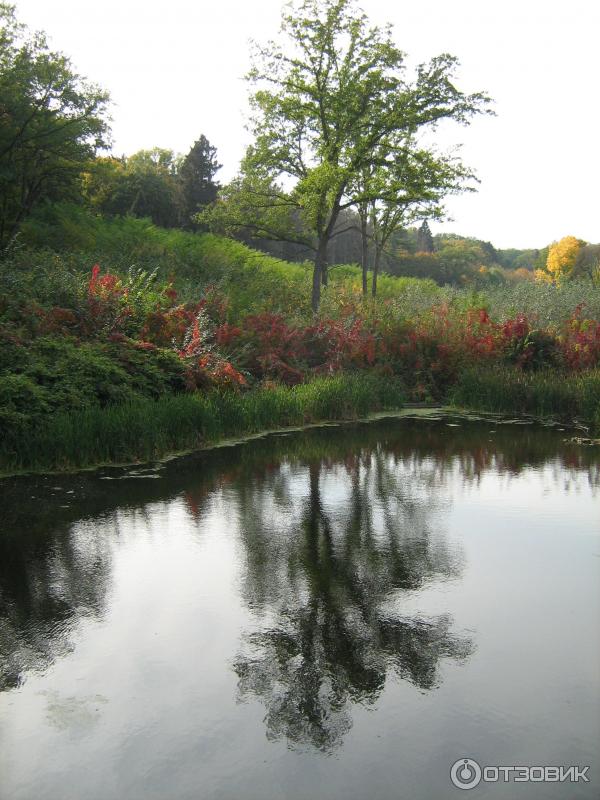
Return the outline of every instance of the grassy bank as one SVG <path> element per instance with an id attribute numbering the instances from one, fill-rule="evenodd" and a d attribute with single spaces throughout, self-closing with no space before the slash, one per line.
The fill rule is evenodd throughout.
<path id="1" fill-rule="evenodd" d="M 82 208 L 56 205 L 29 220 L 15 249 L 3 259 L 0 271 L 0 471 L 71 469 L 102 463 L 142 461 L 215 441 L 277 427 L 358 416 L 374 410 L 401 406 L 399 384 L 407 400 L 437 402 L 514 415 L 529 414 L 581 421 L 600 434 L 600 292 L 590 284 L 502 286 L 484 291 L 438 286 L 429 280 L 381 276 L 378 299 L 361 297 L 359 268 L 351 265 L 333 265 L 318 316 L 310 308 L 310 265 L 284 262 L 223 237 L 160 229 L 144 220 L 127 218 L 104 219 Z"/>
<path id="2" fill-rule="evenodd" d="M 223 236 L 160 228 L 147 220 L 128 217 L 104 218 L 80 206 L 57 203 L 42 207 L 24 224 L 19 248 L 4 269 L 11 281 L 16 281 L 20 292 L 26 290 L 39 297 L 40 289 L 49 291 L 54 302 L 56 291 L 64 290 L 56 276 L 59 272 L 63 284 L 68 273 L 88 275 L 93 263 L 100 263 L 104 271 L 124 273 L 133 265 L 156 272 L 162 280 L 172 276 L 183 299 L 197 299 L 208 286 L 216 285 L 228 297 L 228 321 L 236 321 L 241 315 L 268 310 L 310 318 L 311 265 L 286 262 Z M 393 276 L 383 273 L 378 278 L 378 294 L 381 301 L 393 302 L 399 313 L 410 316 L 437 303 L 448 303 L 461 307 L 485 308 L 499 322 L 521 313 L 535 317 L 541 326 L 563 323 L 580 303 L 585 303 L 587 317 L 600 320 L 600 291 L 587 280 L 565 282 L 559 286 L 527 281 L 485 285 L 440 286 L 426 277 Z M 361 270 L 357 265 L 333 265 L 330 270 L 330 285 L 323 295 L 323 313 L 333 315 L 349 296 L 360 294 Z M 0 293 L 3 288 L 0 274 Z"/>
<path id="3" fill-rule="evenodd" d="M 14 433 L 0 441 L 0 473 L 9 474 L 26 471 L 67 470 L 103 464 L 146 461 L 234 437 L 282 427 L 302 425 L 322 421 L 358 418 L 372 411 L 402 407 L 404 397 L 398 382 L 367 375 L 338 375 L 319 379 L 292 388 L 280 386 L 256 389 L 245 393 L 219 392 L 184 394 L 112 406 L 103 409 L 91 408 L 73 412 L 52 414 L 41 423 Z"/>
<path id="4" fill-rule="evenodd" d="M 24 281 L 37 282 L 32 294 L 39 294 L 39 274 L 51 273 L 44 281 L 52 283 L 57 268 L 63 273 L 88 275 L 92 265 L 97 262 L 107 271 L 124 273 L 133 265 L 158 273 L 159 279 L 173 278 L 182 299 L 196 300 L 208 286 L 216 286 L 228 299 L 228 321 L 235 321 L 242 315 L 268 310 L 308 318 L 312 316 L 310 301 L 312 274 L 312 264 L 286 262 L 230 239 L 207 233 L 195 233 L 157 227 L 147 220 L 128 217 L 103 218 L 82 207 L 68 204 L 53 204 L 43 207 L 24 224 L 21 239 L 22 249 L 15 252 L 8 269 L 19 283 L 20 291 Z M 426 307 L 444 294 L 433 280 L 382 274 L 378 282 L 379 297 L 390 300 L 410 296 L 410 304 Z M 339 295 L 360 293 L 361 271 L 357 265 L 338 265 L 331 268 L 329 292 L 324 293 L 324 304 L 330 311 L 337 306 Z"/>
<path id="5" fill-rule="evenodd" d="M 103 408 L 91 407 L 65 413 L 54 413 L 25 428 L 14 431 L 0 441 L 0 474 L 7 475 L 23 472 L 66 471 L 108 464 L 143 462 L 217 443 L 222 440 L 277 429 L 327 421 L 357 419 L 375 411 L 400 409 L 407 399 L 399 381 L 363 373 L 358 375 L 342 374 L 317 379 L 293 387 L 279 386 L 260 387 L 246 392 L 222 391 L 188 393 L 113 405 Z M 514 368 L 464 371 L 448 398 L 453 405 L 474 410 L 515 415 L 531 415 L 587 425 L 592 433 L 600 435 L 600 370 L 562 377 L 555 372 L 524 373 Z"/>
<path id="6" fill-rule="evenodd" d="M 598 369 L 567 375 L 555 371 L 525 372 L 517 369 L 499 366 L 492 369 L 470 369 L 462 372 L 451 394 L 451 401 L 458 406 L 475 410 L 516 415 L 532 415 L 537 417 L 558 419 L 568 422 L 576 421 L 585 425 L 596 435 L 600 435 L 600 373 Z"/>

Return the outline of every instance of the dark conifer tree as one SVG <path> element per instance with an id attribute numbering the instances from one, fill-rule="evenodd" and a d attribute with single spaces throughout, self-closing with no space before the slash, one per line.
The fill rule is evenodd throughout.
<path id="1" fill-rule="evenodd" d="M 417 252 L 430 253 L 434 252 L 433 238 L 430 229 L 426 220 L 424 220 L 417 233 Z"/>
<path id="2" fill-rule="evenodd" d="M 187 228 L 197 229 L 198 225 L 193 221 L 193 216 L 216 199 L 219 186 L 214 180 L 215 175 L 222 165 L 217 162 L 217 149 L 211 145 L 205 136 L 201 135 L 192 147 L 183 161 L 179 173 L 181 192 L 181 207 L 182 227 Z"/>

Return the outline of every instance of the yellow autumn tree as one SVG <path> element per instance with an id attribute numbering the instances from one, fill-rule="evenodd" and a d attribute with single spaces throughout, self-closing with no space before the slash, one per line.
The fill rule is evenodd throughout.
<path id="1" fill-rule="evenodd" d="M 549 246 L 545 270 L 536 270 L 536 279 L 555 284 L 560 284 L 562 280 L 570 275 L 572 271 L 581 247 L 586 243 L 581 240 L 573 236 L 567 236 Z"/>

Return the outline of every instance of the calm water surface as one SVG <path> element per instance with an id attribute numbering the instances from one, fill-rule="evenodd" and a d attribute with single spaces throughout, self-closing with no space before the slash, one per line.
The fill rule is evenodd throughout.
<path id="1" fill-rule="evenodd" d="M 153 467 L 0 481 L 0 797 L 4 800 L 263 800 L 286 798 L 293 800 L 428 800 L 466 796 L 450 784 L 449 769 L 459 757 L 472 757 L 484 765 L 590 765 L 590 784 L 480 784 L 468 797 L 523 798 L 598 798 L 600 794 L 600 450 L 564 443 L 568 433 L 539 427 L 447 418 L 398 419 L 276 436 L 200 454 Z"/>

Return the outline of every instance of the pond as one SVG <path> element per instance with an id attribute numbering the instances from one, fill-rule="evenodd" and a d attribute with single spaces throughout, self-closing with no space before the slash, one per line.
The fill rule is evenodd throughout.
<path id="1" fill-rule="evenodd" d="M 474 759 L 481 766 L 590 766 L 578 782 L 538 782 L 501 783 L 508 774 L 488 769 L 471 797 L 597 798 L 600 786 L 600 518 L 600 449 L 569 443 L 569 432 L 511 421 L 430 414 L 275 435 L 146 467 L 105 469 L 69 476 L 20 477 L 1 481 L 0 590 L 0 797 L 4 800 L 245 799 L 428 800 L 462 795 L 450 782 L 450 768 L 460 758 Z"/>

